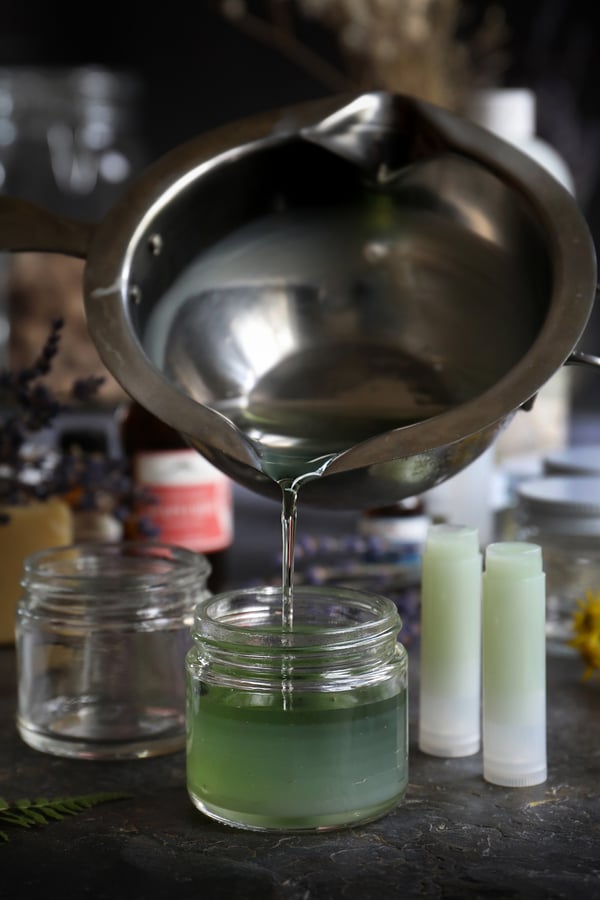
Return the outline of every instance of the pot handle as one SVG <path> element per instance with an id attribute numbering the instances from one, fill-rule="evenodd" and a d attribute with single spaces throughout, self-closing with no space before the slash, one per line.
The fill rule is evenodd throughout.
<path id="1" fill-rule="evenodd" d="M 56 215 L 48 210 L 22 199 L 5 196 L 0 198 L 0 250 L 15 251 L 33 251 L 59 253 L 85 259 L 96 225 L 80 222 Z"/>
<path id="2" fill-rule="evenodd" d="M 600 356 L 595 355 L 579 351 L 573 351 L 565 361 L 565 365 L 578 365 L 589 366 L 595 368 L 600 368 Z"/>

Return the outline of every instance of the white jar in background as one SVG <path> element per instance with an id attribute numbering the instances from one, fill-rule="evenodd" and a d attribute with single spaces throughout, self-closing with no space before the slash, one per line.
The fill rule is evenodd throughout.
<path id="1" fill-rule="evenodd" d="M 543 167 L 574 196 L 575 186 L 573 177 L 567 164 L 557 151 L 537 135 L 537 103 L 535 93 L 526 87 L 510 88 L 502 87 L 475 91 L 469 101 L 467 115 L 475 122 L 516 147 Z M 564 447 L 568 441 L 569 422 L 571 399 L 571 372 L 564 365 L 539 391 L 531 411 L 518 413 L 495 443 L 497 459 L 503 459 L 514 454 L 543 454 Z"/>
<path id="2" fill-rule="evenodd" d="M 510 88 L 501 87 L 475 91 L 470 99 L 467 112 L 472 120 L 518 148 L 536 161 L 548 171 L 574 196 L 575 186 L 573 176 L 566 162 L 553 147 L 537 135 L 537 102 L 535 93 L 530 89 L 524 87 Z"/>
<path id="3" fill-rule="evenodd" d="M 425 505 L 429 518 L 435 523 L 469 527 L 477 530 L 482 548 L 496 538 L 496 510 L 503 505 L 503 485 L 498 479 L 495 470 L 495 451 L 493 445 L 460 472 L 426 492 L 424 496 Z"/>

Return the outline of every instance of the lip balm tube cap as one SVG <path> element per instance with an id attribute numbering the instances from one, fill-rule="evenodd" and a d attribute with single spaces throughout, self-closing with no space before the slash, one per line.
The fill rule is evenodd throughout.
<path id="1" fill-rule="evenodd" d="M 479 554 L 478 532 L 476 528 L 446 523 L 442 523 L 429 526 L 424 552 L 434 554 L 439 557 L 455 560 L 465 558 L 471 558 Z"/>
<path id="2" fill-rule="evenodd" d="M 543 573 L 542 552 L 541 547 L 533 543 L 521 541 L 496 542 L 487 546 L 485 557 L 485 569 L 487 578 L 509 578 L 513 580 L 535 577 Z"/>

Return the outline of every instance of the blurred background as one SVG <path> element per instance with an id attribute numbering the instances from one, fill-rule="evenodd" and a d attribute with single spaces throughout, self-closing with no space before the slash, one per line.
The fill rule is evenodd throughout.
<path id="1" fill-rule="evenodd" d="M 483 88 L 527 87 L 535 98 L 535 131 L 558 154 L 572 177 L 572 188 L 591 228 L 597 247 L 600 243 L 600 63 L 595 49 L 600 23 L 600 6 L 579 0 L 490 0 L 211 0 L 150 6 L 136 1 L 80 5 L 4 0 L 0 45 L 0 191 L 27 196 L 60 211 L 91 219 L 101 217 L 131 178 L 149 162 L 194 135 L 237 118 L 264 110 L 358 88 L 382 88 L 409 93 L 461 112 L 468 109 L 473 93 Z M 72 321 L 79 306 L 77 261 L 43 261 L 42 273 L 32 259 L 11 267 L 4 293 L 10 323 L 13 358 L 17 361 L 39 345 L 43 324 L 36 332 L 35 311 L 43 294 L 45 305 L 65 303 L 70 317 L 69 358 L 60 361 L 70 371 L 90 362 L 83 326 L 78 331 Z M 570 387 L 572 404 L 583 410 L 595 409 L 597 379 L 577 373 Z M 600 353 L 600 313 L 595 313 L 579 349 Z M 103 390 L 107 398 L 119 390 L 109 383 Z"/>
<path id="2" fill-rule="evenodd" d="M 158 155 L 191 135 L 242 115 L 355 87 L 383 87 L 417 93 L 450 105 L 459 105 L 467 89 L 486 84 L 527 85 L 535 90 L 539 104 L 539 131 L 563 153 L 574 171 L 579 192 L 598 228 L 597 169 L 600 61 L 596 52 L 600 7 L 584 0 L 319 0 L 199 0 L 195 3 L 171 2 L 152 11 L 148 4 L 133 0 L 86 5 L 4 0 L 0 44 L 0 65 L 78 65 L 92 63 L 129 70 L 138 77 L 143 92 L 139 99 L 140 124 L 150 155 Z"/>

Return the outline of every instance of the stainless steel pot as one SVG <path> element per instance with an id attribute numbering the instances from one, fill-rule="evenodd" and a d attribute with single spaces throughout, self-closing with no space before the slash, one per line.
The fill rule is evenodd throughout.
<path id="1" fill-rule="evenodd" d="M 303 501 L 322 506 L 356 508 L 387 503 L 425 490 L 461 470 L 486 449 L 518 409 L 530 406 L 539 388 L 566 362 L 600 363 L 575 350 L 592 309 L 596 286 L 596 259 L 588 228 L 570 194 L 532 160 L 483 129 L 446 111 L 405 96 L 369 93 L 317 102 L 245 120 L 185 143 L 149 168 L 97 227 L 63 220 L 12 198 L 0 199 L 0 244 L 11 250 L 46 250 L 87 257 L 84 294 L 88 326 L 104 362 L 129 394 L 178 431 L 218 467 L 251 489 L 277 498 L 281 483 L 314 472 L 302 489 Z"/>

